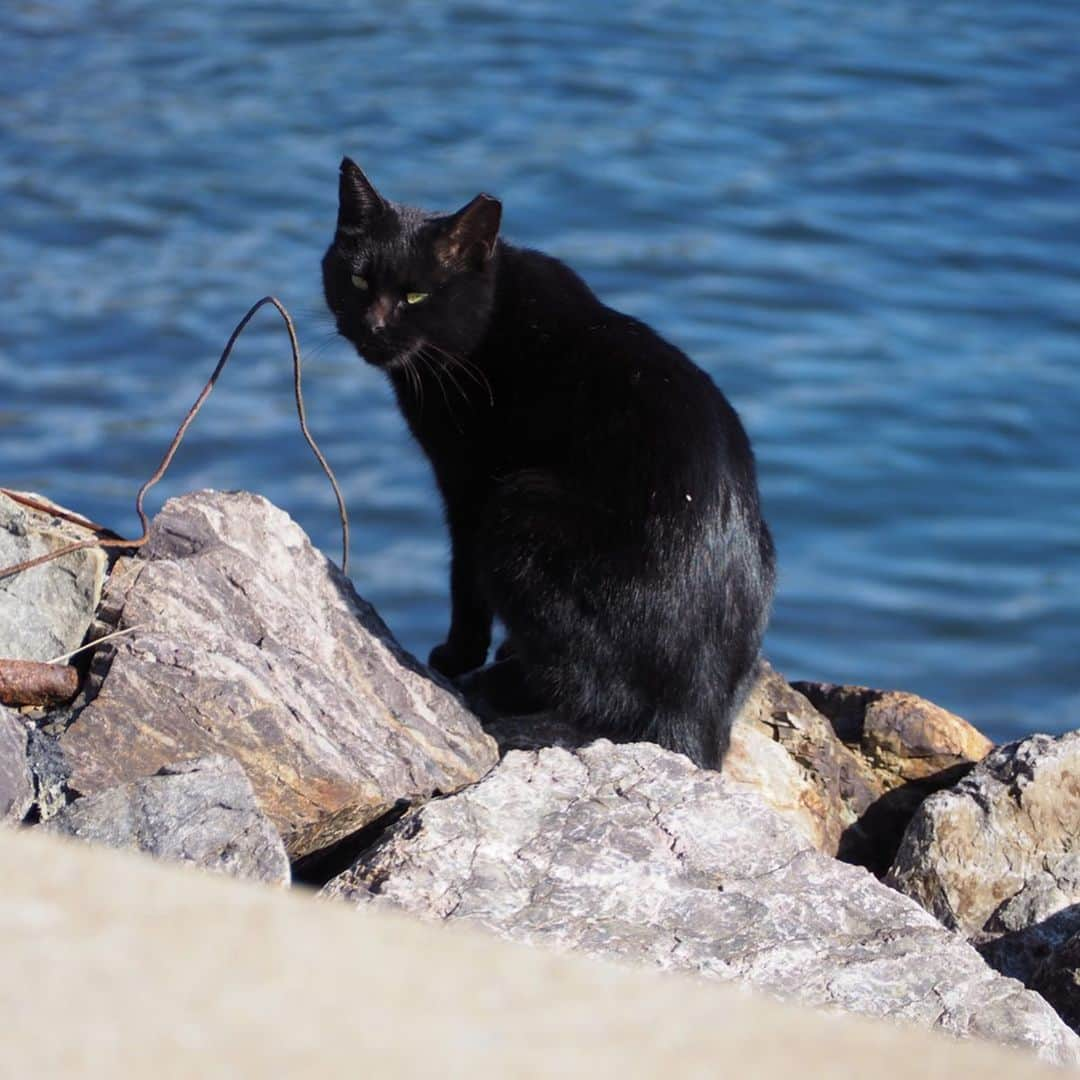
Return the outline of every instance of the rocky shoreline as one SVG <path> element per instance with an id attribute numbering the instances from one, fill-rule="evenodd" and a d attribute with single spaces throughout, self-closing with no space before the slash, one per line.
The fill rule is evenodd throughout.
<path id="1" fill-rule="evenodd" d="M 787 681 L 766 664 L 739 720 L 722 776 L 648 744 L 588 743 L 575 731 L 544 716 L 477 719 L 453 688 L 400 648 L 376 613 L 283 512 L 255 495 L 199 492 L 166 503 L 142 552 L 110 563 L 101 552 L 81 552 L 0 583 L 0 657 L 44 661 L 119 629 L 125 633 L 77 657 L 82 689 L 70 705 L 50 711 L 0 708 L 0 819 L 274 884 L 305 884 L 342 903 L 396 907 L 433 920 L 467 920 L 501 936 L 738 982 L 790 999 L 1028 1047 L 1050 1063 L 1080 1064 L 1080 959 L 1080 734 L 1036 736 L 997 749 L 967 722 L 908 693 Z M 0 497 L 0 566 L 70 541 L 79 529 Z"/>

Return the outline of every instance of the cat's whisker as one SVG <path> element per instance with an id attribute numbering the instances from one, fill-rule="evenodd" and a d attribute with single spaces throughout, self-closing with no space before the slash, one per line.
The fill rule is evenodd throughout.
<path id="1" fill-rule="evenodd" d="M 418 355 L 424 358 L 433 374 L 442 386 L 442 374 L 446 375 L 463 399 L 468 403 L 468 398 L 462 387 L 453 376 L 452 372 L 448 366 L 444 364 L 438 356 L 430 351 L 427 342 L 420 347 Z"/>
<path id="2" fill-rule="evenodd" d="M 408 364 L 415 374 L 418 389 L 419 405 L 422 412 L 423 408 L 424 388 L 423 374 L 416 362 L 415 356 L 411 355 L 408 358 Z"/>
<path id="3" fill-rule="evenodd" d="M 463 373 L 469 377 L 487 392 L 490 406 L 494 407 L 494 396 L 492 387 L 485 373 L 476 363 L 465 357 L 455 354 L 447 354 L 448 359 L 457 365 Z"/>
<path id="4" fill-rule="evenodd" d="M 302 347 L 302 354 L 306 361 L 310 361 L 318 358 L 324 354 L 334 343 L 338 336 L 336 331 L 325 334 L 317 339 L 309 346 Z"/>
<path id="5" fill-rule="evenodd" d="M 475 364 L 462 357 L 455 357 L 454 360 L 465 375 L 472 377 L 477 384 L 487 391 L 489 407 L 494 407 L 495 403 L 493 390 L 489 381 L 481 369 Z"/>
<path id="6" fill-rule="evenodd" d="M 489 381 L 480 367 L 474 362 L 462 356 L 450 352 L 432 342 L 425 343 L 432 348 L 446 360 L 448 364 L 456 364 L 464 374 L 468 376 L 480 386 L 487 390 L 490 405 L 494 407 L 494 395 Z"/>
<path id="7" fill-rule="evenodd" d="M 400 367 L 403 372 L 408 384 L 408 387 L 414 397 L 419 401 L 419 389 L 417 385 L 416 377 L 407 355 L 400 356 Z"/>
<path id="8" fill-rule="evenodd" d="M 455 388 L 457 389 L 463 400 L 467 403 L 471 404 L 470 398 L 465 390 L 455 376 L 453 372 L 452 366 L 444 366 L 442 370 Z"/>
<path id="9" fill-rule="evenodd" d="M 422 345 L 415 354 L 418 360 L 423 360 L 431 372 L 440 388 L 448 412 L 455 426 L 459 432 L 462 430 L 454 411 L 439 371 L 439 366 L 432 356 L 426 352 Z"/>
<path id="10" fill-rule="evenodd" d="M 425 353 L 429 363 L 439 379 L 442 383 L 442 374 L 445 374 L 464 402 L 471 407 L 472 402 L 466 390 L 454 375 L 451 367 L 446 364 L 435 354 Z M 454 416 L 453 412 L 448 401 L 448 408 Z M 455 417 L 455 425 L 458 422 Z"/>
<path id="11" fill-rule="evenodd" d="M 410 350 L 406 350 L 401 356 L 402 363 L 408 375 L 418 402 L 419 407 L 422 412 L 423 406 L 423 382 L 422 375 L 414 363 L 414 353 Z"/>

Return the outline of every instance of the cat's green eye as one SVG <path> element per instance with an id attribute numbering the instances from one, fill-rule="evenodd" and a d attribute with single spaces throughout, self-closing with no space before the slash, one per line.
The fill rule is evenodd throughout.
<path id="1" fill-rule="evenodd" d="M 406 300 L 409 305 L 420 303 L 428 298 L 429 294 L 424 292 L 411 292 L 406 294 Z"/>
<path id="2" fill-rule="evenodd" d="M 354 287 L 365 292 L 368 288 L 368 284 L 365 278 L 354 273 L 351 277 L 351 282 Z"/>

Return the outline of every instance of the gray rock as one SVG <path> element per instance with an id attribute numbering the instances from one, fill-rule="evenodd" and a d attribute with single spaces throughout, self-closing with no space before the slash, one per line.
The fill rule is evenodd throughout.
<path id="1" fill-rule="evenodd" d="M 150 542 L 139 558 L 121 561 L 111 575 L 99 613 L 110 625 L 139 629 L 100 648 L 93 661 L 87 703 L 61 737 L 73 792 L 87 796 L 150 774 L 171 761 L 219 752 L 239 760 L 293 858 L 325 848 L 383 815 L 402 799 L 411 801 L 453 791 L 481 777 L 496 760 L 495 746 L 452 690 L 400 648 L 378 616 L 287 515 L 259 496 L 202 492 L 169 501 L 152 523 Z"/>
<path id="2" fill-rule="evenodd" d="M 74 552 L 52 562 L 0 580 L 0 658 L 47 661 L 76 649 L 82 642 L 100 598 L 106 565 L 105 551 L 96 548 Z M 0 493 L 0 567 L 12 565 L 95 535 L 93 531 L 43 512 L 29 509 Z M 40 495 L 33 498 L 47 503 Z"/>
<path id="3" fill-rule="evenodd" d="M 916 808 L 927 795 L 955 782 L 971 764 L 970 754 L 984 755 L 990 744 L 974 728 L 931 703 L 905 693 L 808 683 L 790 684 L 763 659 L 732 731 L 730 747 L 721 771 L 736 787 L 754 792 L 809 839 L 817 850 L 884 874 L 890 866 L 904 830 Z M 496 738 L 502 752 L 555 746 L 572 750 L 592 742 L 596 736 L 549 712 L 517 717 L 499 715 L 485 699 L 474 700 L 486 730 Z M 813 703 L 796 685 L 814 697 Z"/>
<path id="4" fill-rule="evenodd" d="M 808 838 L 815 848 L 828 854 L 836 854 L 846 829 L 858 819 L 843 797 L 842 760 L 851 755 L 832 731 L 830 724 L 767 663 L 761 660 L 756 681 L 732 729 L 730 745 L 721 770 L 735 789 L 752 791 Z M 496 739 L 500 752 L 558 747 L 572 751 L 593 742 L 597 736 L 556 713 L 547 711 L 521 716 L 499 714 L 484 697 L 476 694 L 473 675 L 459 680 L 488 733 Z M 872 802 L 878 791 L 864 797 L 864 806 Z"/>
<path id="5" fill-rule="evenodd" d="M 802 832 L 818 850 L 835 855 L 851 827 L 882 792 L 856 756 L 836 737 L 828 720 L 764 660 L 760 660 L 754 683 L 732 728 L 730 748 L 723 762 L 723 773 L 737 788 L 756 792 L 774 810 Z M 497 740 L 501 752 L 538 749 L 553 746 L 573 750 L 595 741 L 595 736 L 557 714 L 546 712 L 523 716 L 500 716 L 484 698 L 472 698 L 486 730 Z M 471 693 L 473 680 L 468 676 L 461 684 Z"/>
<path id="6" fill-rule="evenodd" d="M 49 819 L 70 802 L 67 784 L 68 766 L 58 740 L 34 726 L 29 726 L 28 758 L 34 785 L 34 802 L 31 819 L 39 822 Z"/>
<path id="7" fill-rule="evenodd" d="M 1011 932 L 1042 921 L 1080 899 L 1080 731 L 1057 737 L 1037 735 L 994 751 L 954 787 L 926 799 L 908 828 L 887 879 L 892 886 L 918 901 L 945 925 L 968 935 Z"/>
<path id="8" fill-rule="evenodd" d="M 160 773 L 74 802 L 40 827 L 48 831 L 120 849 L 135 850 L 173 861 L 188 863 L 234 876 L 287 885 L 290 879 L 289 861 L 279 834 L 258 806 L 252 787 L 240 765 L 220 755 L 166 767 Z"/>
<path id="9" fill-rule="evenodd" d="M 56 739 L 44 734 L 32 723 L 15 711 L 0 706 L 0 822 L 12 824 L 40 822 L 53 815 L 67 803 L 66 764 Z"/>
<path id="10" fill-rule="evenodd" d="M 1059 964 L 1054 955 L 1076 949 L 1069 943 L 1080 930 L 1080 731 L 1054 737 L 1040 734 L 995 750 L 953 788 L 926 799 L 908 827 L 887 880 L 895 888 L 918 901 L 948 927 L 966 935 L 997 969 L 1043 990 L 1068 1016 L 1080 1012 L 1076 1004 L 1055 996 L 1054 985 L 1073 995 L 1068 955 Z"/>
<path id="11" fill-rule="evenodd" d="M 34 801 L 34 783 L 28 759 L 28 728 L 15 712 L 0 706 L 0 823 L 9 824 L 18 823 L 24 820 Z"/>
<path id="12" fill-rule="evenodd" d="M 507 937 L 601 955 L 614 955 L 724 979 L 739 979 L 778 995 L 1032 1048 L 1049 1062 L 1080 1064 L 1080 1042 L 1039 997 L 991 970 L 972 948 L 921 909 L 862 870 L 826 857 L 753 794 L 732 790 L 726 779 L 648 744 L 616 746 L 602 740 L 575 752 L 558 749 L 509 753 L 490 775 L 473 788 L 410 811 L 348 871 L 330 882 L 323 894 L 355 903 L 389 905 L 435 919 L 464 919 Z"/>

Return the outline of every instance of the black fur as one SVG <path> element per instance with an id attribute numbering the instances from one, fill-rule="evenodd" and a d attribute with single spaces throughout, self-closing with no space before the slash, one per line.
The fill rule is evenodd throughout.
<path id="1" fill-rule="evenodd" d="M 498 240 L 500 203 L 481 195 L 454 215 L 431 214 L 383 201 L 355 163 L 342 161 L 338 229 L 322 265 L 326 299 L 341 332 L 365 359 L 387 371 L 408 425 L 430 460 L 444 501 L 452 545 L 451 624 L 447 640 L 432 652 L 430 664 L 452 678 L 482 665 L 488 653 L 493 615 L 501 619 L 510 632 L 492 688 L 522 681 L 532 705 L 549 707 L 600 736 L 654 741 L 711 768 L 719 765 L 728 743 L 729 729 L 759 652 L 774 588 L 774 548 L 760 512 L 752 451 L 736 412 L 706 374 L 642 322 L 604 306 L 574 272 L 554 258 Z M 411 304 L 408 294 L 428 294 Z"/>

